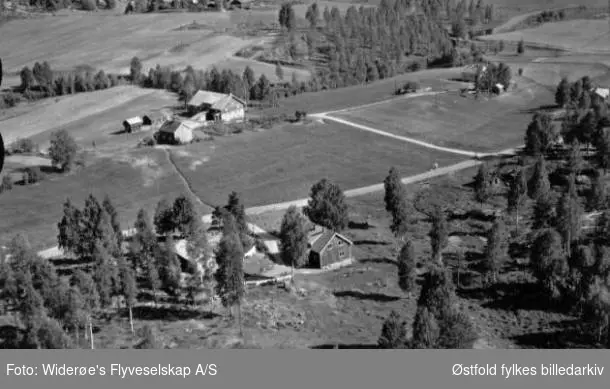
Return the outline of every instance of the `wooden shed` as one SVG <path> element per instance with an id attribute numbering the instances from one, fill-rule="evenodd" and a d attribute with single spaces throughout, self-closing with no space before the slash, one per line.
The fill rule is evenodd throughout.
<path id="1" fill-rule="evenodd" d="M 184 122 L 177 120 L 173 120 L 164 123 L 162 127 L 160 128 L 158 133 L 157 138 L 160 143 L 171 144 L 184 144 L 189 143 L 194 139 L 193 131 L 194 127 L 190 123 Z"/>
<path id="2" fill-rule="evenodd" d="M 135 132 L 141 130 L 143 123 L 143 122 L 142 118 L 138 116 L 139 117 L 134 117 L 127 119 L 123 121 L 123 125 L 126 132 L 130 133 Z"/>
<path id="3" fill-rule="evenodd" d="M 165 122 L 169 120 L 170 118 L 169 116 L 162 112 L 153 112 L 143 116 L 142 119 L 144 125 L 161 125 Z"/>

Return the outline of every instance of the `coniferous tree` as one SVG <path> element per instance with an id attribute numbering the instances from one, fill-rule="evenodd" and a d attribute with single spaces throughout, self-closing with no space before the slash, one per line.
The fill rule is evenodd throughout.
<path id="1" fill-rule="evenodd" d="M 571 252 L 571 243 L 578 240 L 581 226 L 580 223 L 582 211 L 580 205 L 575 197 L 568 191 L 563 193 L 557 208 L 557 215 L 556 228 L 563 238 L 564 246 L 567 253 Z"/>
<path id="2" fill-rule="evenodd" d="M 81 245 L 81 213 L 71 202 L 69 197 L 64 204 L 63 209 L 63 216 L 61 220 L 58 224 L 58 246 L 62 249 L 69 252 L 77 254 L 79 253 L 79 248 Z"/>
<path id="3" fill-rule="evenodd" d="M 390 314 L 383 324 L 381 334 L 378 340 L 378 348 L 383 349 L 399 349 L 404 348 L 406 341 L 406 332 L 405 323 L 396 311 L 392 310 Z"/>
<path id="4" fill-rule="evenodd" d="M 533 269 L 534 274 L 538 279 L 541 285 L 545 291 L 552 300 L 558 300 L 561 296 L 563 284 L 568 271 L 568 266 L 565 254 L 562 249 L 562 240 L 560 235 L 555 231 L 551 229 L 546 229 L 540 233 L 531 246 L 530 259 Z"/>
<path id="5" fill-rule="evenodd" d="M 505 224 L 501 218 L 497 218 L 487 236 L 487 245 L 485 251 L 485 269 L 488 276 L 488 280 L 494 285 L 497 281 L 497 276 L 501 268 L 501 264 L 507 255 L 506 250 L 507 248 L 505 244 L 506 240 L 505 231 Z"/>
<path id="6" fill-rule="evenodd" d="M 534 167 L 534 171 L 532 176 L 528 183 L 528 192 L 529 197 L 535 200 L 542 196 L 548 196 L 550 189 L 550 184 L 547 171 L 546 164 L 544 157 L 540 156 L 537 161 Z"/>
<path id="7" fill-rule="evenodd" d="M 93 274 L 93 278 L 96 284 L 100 299 L 100 304 L 102 308 L 108 308 L 112 303 L 118 281 L 118 270 L 116 267 L 116 261 L 101 245 L 97 244 L 92 257 L 95 262 Z"/>
<path id="8" fill-rule="evenodd" d="M 165 292 L 172 296 L 178 296 L 181 288 L 181 265 L 175 251 L 175 243 L 171 236 L 166 238 L 165 244 L 157 252 L 155 263 L 158 269 L 159 280 L 161 281 L 161 286 Z"/>
<path id="9" fill-rule="evenodd" d="M 491 174 L 486 164 L 480 164 L 477 174 L 474 178 L 474 183 L 475 197 L 477 201 L 481 203 L 481 207 L 486 201 L 488 201 L 492 194 L 491 187 Z"/>
<path id="10" fill-rule="evenodd" d="M 230 213 L 233 217 L 237 227 L 240 234 L 246 234 L 248 231 L 248 227 L 244 204 L 242 202 L 240 196 L 237 192 L 231 192 L 228 198 L 228 202 L 224 209 Z"/>
<path id="11" fill-rule="evenodd" d="M 408 222 L 408 216 L 405 189 L 400 179 L 397 169 L 393 166 L 384 181 L 385 194 L 384 197 L 385 207 L 386 211 L 390 213 L 392 217 L 391 231 L 397 236 L 401 236 L 402 237 L 407 230 Z"/>
<path id="12" fill-rule="evenodd" d="M 435 318 L 426 307 L 422 306 L 417 309 L 413 325 L 413 337 L 411 343 L 411 348 L 418 349 L 428 349 L 435 348 L 440 334 L 439 326 Z"/>
<path id="13" fill-rule="evenodd" d="M 229 308 L 237 305 L 241 315 L 241 303 L 244 294 L 243 249 L 237 230 L 225 232 L 218 246 L 216 254 L 216 259 L 218 267 L 214 277 L 216 281 L 216 293 L 220 296 L 223 306 Z M 233 224 L 225 221 L 225 225 L 229 225 Z M 227 218 L 231 219 L 234 217 L 230 216 Z"/>
<path id="14" fill-rule="evenodd" d="M 397 262 L 398 266 L 398 284 L 401 290 L 409 294 L 410 295 L 416 287 L 417 271 L 417 263 L 413 245 L 411 241 L 407 241 L 402 248 L 398 256 Z"/>
<path id="15" fill-rule="evenodd" d="M 132 334 L 135 334 L 133 323 L 133 307 L 136 301 L 138 291 L 137 286 L 135 273 L 133 269 L 126 261 L 123 260 L 119 262 L 120 290 L 120 294 L 124 299 L 129 315 L 130 327 Z"/>
<path id="16" fill-rule="evenodd" d="M 610 204 L 607 204 L 607 195 L 606 191 L 605 182 L 602 178 L 600 174 L 596 171 L 594 175 L 591 183 L 591 187 L 587 194 L 587 207 L 589 211 L 593 211 L 598 210 L 610 205 Z"/>
<path id="17" fill-rule="evenodd" d="M 109 196 L 105 194 L 102 204 L 103 209 L 104 209 L 110 218 L 110 223 L 112 227 L 116 240 L 117 247 L 121 247 L 123 240 L 123 235 L 119 219 L 118 213 L 111 200 Z"/>
<path id="18" fill-rule="evenodd" d="M 431 240 L 432 256 L 433 260 L 437 261 L 437 263 L 442 264 L 442 251 L 444 250 L 448 243 L 449 232 L 446 217 L 444 212 L 440 207 L 436 207 L 432 216 L 432 226 L 429 235 Z"/>
<path id="19" fill-rule="evenodd" d="M 511 180 L 509 189 L 508 198 L 508 212 L 514 212 L 516 216 L 516 231 L 519 231 L 519 218 L 521 210 L 525 203 L 527 199 L 527 191 L 528 193 L 526 173 L 524 169 L 520 169 L 516 176 Z"/>
<path id="20" fill-rule="evenodd" d="M 555 95 L 555 101 L 558 106 L 564 107 L 570 103 L 570 84 L 566 77 L 563 77 L 557 87 Z"/>

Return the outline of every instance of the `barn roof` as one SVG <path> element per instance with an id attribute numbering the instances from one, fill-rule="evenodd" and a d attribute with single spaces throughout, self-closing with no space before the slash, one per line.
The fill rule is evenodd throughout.
<path id="1" fill-rule="evenodd" d="M 597 87 L 599 88 L 595 88 L 594 93 L 605 99 L 609 97 L 610 95 L 610 89 L 608 88 L 601 88 Z"/>
<path id="2" fill-rule="evenodd" d="M 235 100 L 240 103 L 245 105 L 245 102 L 237 97 L 231 94 L 224 94 L 215 92 L 207 91 L 200 90 L 189 100 L 188 105 L 195 106 L 201 106 L 202 104 L 206 104 L 210 105 L 212 109 L 219 110 L 223 110 L 226 106 L 231 100 Z"/>
<path id="3" fill-rule="evenodd" d="M 167 118 L 168 114 L 167 116 L 164 112 L 158 111 L 154 112 L 152 112 L 147 114 L 142 117 L 144 118 L 148 118 L 152 121 L 156 120 L 163 119 Z"/>
<path id="4" fill-rule="evenodd" d="M 175 133 L 178 129 L 182 127 L 192 131 L 193 130 L 193 126 L 189 123 L 183 122 L 177 120 L 173 120 L 165 123 L 163 125 L 159 130 L 160 132 L 169 133 Z"/>
<path id="5" fill-rule="evenodd" d="M 331 230 L 324 228 L 322 233 L 317 234 L 309 237 L 309 243 L 311 246 L 311 250 L 318 253 L 322 252 L 325 248 L 335 236 L 351 245 L 352 243 L 348 238 Z"/>
<path id="6" fill-rule="evenodd" d="M 124 123 L 126 123 L 130 125 L 135 125 L 142 124 L 143 122 L 142 118 L 138 116 L 130 118 L 129 118 L 124 121 Z"/>

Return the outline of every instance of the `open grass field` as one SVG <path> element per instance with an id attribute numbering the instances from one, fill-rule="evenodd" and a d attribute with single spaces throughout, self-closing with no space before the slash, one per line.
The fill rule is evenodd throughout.
<path id="1" fill-rule="evenodd" d="M 600 64 L 583 63 L 579 64 L 573 63 L 548 63 L 545 61 L 527 64 L 523 69 L 523 76 L 535 81 L 536 83 L 555 88 L 564 76 L 571 81 L 587 76 L 591 77 L 594 80 L 598 80 L 602 82 L 610 73 L 610 67 Z"/>
<path id="2" fill-rule="evenodd" d="M 324 112 L 383 101 L 394 97 L 395 86 L 400 86 L 408 81 L 417 81 L 422 88 L 430 87 L 434 90 L 458 90 L 463 87 L 462 83 L 450 81 L 450 79 L 462 74 L 459 68 L 453 69 L 436 69 L 424 70 L 378 81 L 370 84 L 353 86 L 342 88 L 303 94 L 280 100 L 280 108 L 265 109 L 262 113 L 285 113 L 291 115 L 297 110 L 304 110 L 309 113 Z"/>
<path id="3" fill-rule="evenodd" d="M 134 223 L 139 208 L 145 208 L 152 216 L 156 203 L 164 196 L 172 197 L 184 193 L 185 187 L 167 158 L 163 150 L 142 149 L 115 153 L 112 157 L 96 156 L 89 156 L 90 165 L 67 175 L 59 175 L 55 173 L 49 173 L 44 181 L 34 185 L 26 186 L 15 185 L 13 190 L 0 194 L 0 245 L 5 244 L 15 234 L 21 232 L 27 234 L 32 244 L 38 249 L 44 249 L 56 245 L 57 225 L 62 215 L 62 206 L 67 197 L 71 198 L 81 208 L 87 196 L 92 193 L 101 200 L 107 193 L 115 203 L 123 226 Z M 7 162 L 9 167 L 13 157 L 9 157 Z M 208 213 L 211 209 L 203 209 L 202 212 Z M 20 167 L 15 163 L 14 168 Z"/>
<path id="4" fill-rule="evenodd" d="M 561 22 L 547 23 L 539 27 L 504 33 L 495 34 L 482 37 L 482 39 L 511 41 L 515 42 L 522 39 L 527 43 L 543 45 L 567 49 L 574 52 L 593 53 L 606 53 L 610 52 L 610 34 L 608 20 L 600 19 L 602 20 L 576 20 Z"/>
<path id="5" fill-rule="evenodd" d="M 172 151 L 173 157 L 179 169 L 186 177 L 194 191 L 205 203 L 223 204 L 231 190 L 239 191 L 247 207 L 274 203 L 308 197 L 311 185 L 325 177 L 336 182 L 345 190 L 378 183 L 382 181 L 390 167 L 394 165 L 401 169 L 405 175 L 420 173 L 430 169 L 436 160 L 441 167 L 464 159 L 450 154 L 434 152 L 424 148 L 406 144 L 337 124 L 305 124 L 289 124 L 269 130 L 258 132 L 247 132 L 231 137 L 218 137 L 213 141 L 194 144 Z"/>
<path id="6" fill-rule="evenodd" d="M 0 124 L 5 142 L 8 145 L 17 139 L 33 137 L 34 140 L 42 145 L 49 140 L 50 132 L 62 129 L 68 130 L 78 141 L 88 141 L 105 142 L 113 139 L 112 133 L 122 129 L 122 120 L 137 115 L 143 115 L 150 111 L 178 104 L 177 98 L 174 94 L 161 90 L 145 89 L 129 86 L 121 86 L 105 90 L 47 99 L 31 103 L 25 103 L 13 109 L 4 111 L 4 118 L 0 115 Z"/>
<path id="7" fill-rule="evenodd" d="M 477 101 L 473 96 L 462 97 L 456 92 L 433 96 L 429 96 L 411 99 L 397 99 L 387 103 L 333 114 L 338 117 L 398 135 L 411 137 L 437 145 L 481 152 L 497 151 L 522 144 L 525 130 L 531 119 L 530 109 L 553 102 L 553 95 L 548 91 L 522 79 L 517 79 L 518 89 L 490 99 L 483 98 Z"/>
<path id="8" fill-rule="evenodd" d="M 145 71 L 159 64 L 180 69 L 190 65 L 197 69 L 205 69 L 212 65 L 228 61 L 231 69 L 239 66 L 241 72 L 246 65 L 242 59 L 231 65 L 231 58 L 234 53 L 256 41 L 252 38 L 240 38 L 229 33 L 248 26 L 267 25 L 277 21 L 277 11 L 246 11 L 191 13 L 168 13 L 121 15 L 103 12 L 92 14 L 75 13 L 66 15 L 10 21 L 0 26 L 0 33 L 6 42 L 0 49 L 0 56 L 3 60 L 4 72 L 14 74 L 26 66 L 33 66 L 36 61 L 48 61 L 54 69 L 71 69 L 78 66 L 90 66 L 109 72 L 128 73 L 130 61 L 135 55 L 142 60 Z M 179 28 L 196 22 L 198 29 L 181 29 Z M 267 75 L 274 76 L 274 68 Z"/>

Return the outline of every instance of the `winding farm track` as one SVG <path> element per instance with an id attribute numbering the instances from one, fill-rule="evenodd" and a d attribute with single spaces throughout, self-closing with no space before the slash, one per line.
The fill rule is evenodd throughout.
<path id="1" fill-rule="evenodd" d="M 333 111 L 312 114 L 308 116 L 322 120 L 331 120 L 362 130 L 394 138 L 398 140 L 435 150 L 472 157 L 484 157 L 514 154 L 519 147 L 491 153 L 478 153 L 471 151 L 447 148 L 410 138 L 398 136 L 383 131 L 330 116 L 331 114 L 353 110 L 384 103 L 390 100 L 379 102 Z M 405 185 L 416 183 L 477 166 L 483 162 L 475 159 L 469 159 L 458 163 L 402 178 L 401 182 Z M 255 215 L 272 211 L 279 211 L 287 209 L 292 206 L 301 207 L 307 205 L 309 198 L 295 200 L 284 202 L 246 208 L 246 215 Z M 383 183 L 347 190 L 344 193 L 347 198 L 356 197 L 372 193 L 383 191 L 384 187 Z M 180 176 L 187 191 L 200 205 L 214 208 L 213 204 L 206 204 L 194 193 L 188 181 L 177 167 L 172 158 L 170 150 L 164 150 L 169 161 Z M 43 258 L 54 258 L 63 255 L 58 246 L 37 252 Z M 446 92 L 422 92 L 400 97 L 401 98 L 413 98 L 437 94 Z M 205 223 L 211 223 L 211 213 L 202 217 Z M 123 231 L 124 234 L 129 235 L 133 233 L 133 229 Z"/>

